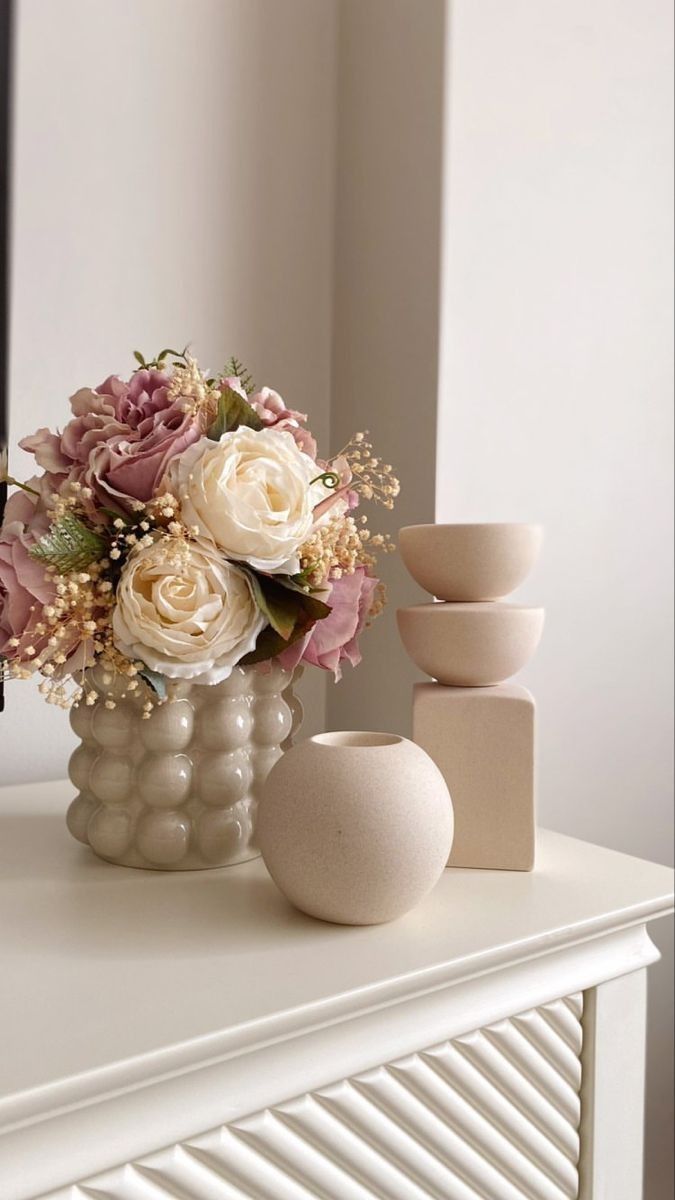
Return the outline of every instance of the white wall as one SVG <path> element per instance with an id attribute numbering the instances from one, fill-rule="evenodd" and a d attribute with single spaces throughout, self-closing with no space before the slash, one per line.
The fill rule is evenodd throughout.
<path id="1" fill-rule="evenodd" d="M 21 0 L 18 10 L 14 200 L 12 373 L 10 426 L 13 441 L 42 424 L 54 426 L 67 418 L 67 396 L 84 383 L 95 384 L 112 371 L 131 370 L 134 347 L 149 352 L 191 339 L 204 362 L 216 368 L 234 351 L 250 365 L 258 381 L 272 383 L 301 410 L 311 412 L 313 426 L 325 445 L 328 434 L 332 291 L 336 6 L 333 0 L 96 0 Z M 62 776 L 72 739 L 61 711 L 46 708 L 30 685 L 10 684 L 0 730 L 3 778 L 13 780 Z M 324 681 L 309 677 L 308 727 L 323 725 Z M 12 452 L 14 473 L 30 471 L 30 458 Z"/>
<path id="2" fill-rule="evenodd" d="M 540 818 L 553 828 L 661 862 L 672 855 L 672 3 L 668 0 L 454 0 L 448 34 L 446 175 L 437 520 L 541 519 L 549 532 L 541 562 L 522 595 L 548 608 L 548 624 L 538 657 L 523 677 L 540 702 Z M 654 930 L 667 959 L 652 977 L 646 1200 L 672 1196 L 672 1059 L 672 1003 L 667 986 L 673 958 L 667 929 Z"/>

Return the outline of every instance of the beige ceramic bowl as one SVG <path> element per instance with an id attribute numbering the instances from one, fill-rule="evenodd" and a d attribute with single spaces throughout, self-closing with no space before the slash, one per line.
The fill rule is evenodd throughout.
<path id="1" fill-rule="evenodd" d="M 399 548 L 407 569 L 420 586 L 439 599 L 455 602 L 472 602 L 494 600 L 508 595 L 520 585 L 529 573 L 537 557 L 542 542 L 542 527 L 537 524 L 432 524 L 408 526 L 401 529 L 399 535 Z"/>
<path id="2" fill-rule="evenodd" d="M 478 603 L 429 603 L 400 609 L 397 614 L 399 630 L 404 645 L 413 662 L 425 673 L 447 686 L 483 687 L 501 683 L 522 669 L 533 655 L 540 641 L 544 622 L 544 609 L 501 603 L 488 604 Z"/>

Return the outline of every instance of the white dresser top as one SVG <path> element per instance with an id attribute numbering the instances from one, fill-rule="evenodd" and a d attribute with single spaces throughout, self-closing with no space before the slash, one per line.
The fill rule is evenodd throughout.
<path id="1" fill-rule="evenodd" d="M 258 861 L 231 868 L 185 873 L 138 871 L 104 864 L 70 837 L 63 821 L 72 786 L 63 782 L 0 789 L 0 1028 L 3 1034 L 0 1067 L 0 1127 L 26 1117 L 42 1103 L 63 1103 L 104 1067 L 111 1088 L 121 1065 L 146 1077 L 164 1066 L 170 1049 L 172 1071 L 193 1060 L 290 1032 L 299 1025 L 317 1024 L 494 969 L 504 962 L 530 958 L 662 915 L 672 908 L 672 871 L 546 831 L 539 834 L 537 869 L 533 874 L 447 870 L 433 894 L 416 910 L 392 925 L 352 929 L 318 922 L 290 908 Z"/>

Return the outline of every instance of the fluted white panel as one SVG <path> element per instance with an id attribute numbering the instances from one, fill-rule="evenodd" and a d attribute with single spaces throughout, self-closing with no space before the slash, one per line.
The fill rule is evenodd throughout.
<path id="1" fill-rule="evenodd" d="M 50 1200 L 242 1200 L 527 1200 L 574 1200 L 578 1195 L 578 1173 L 583 1000 L 577 994 L 254 1114 L 51 1195 Z"/>

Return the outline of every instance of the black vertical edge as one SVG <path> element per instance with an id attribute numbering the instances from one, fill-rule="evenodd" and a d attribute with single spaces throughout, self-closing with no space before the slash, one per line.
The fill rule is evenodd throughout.
<path id="1" fill-rule="evenodd" d="M 0 456 L 7 452 L 8 440 L 9 408 L 8 390 L 9 382 L 9 315 L 10 293 L 9 280 L 10 258 L 11 137 L 13 38 L 14 27 L 13 16 L 13 0 L 0 0 Z M 7 485 L 0 481 L 0 522 L 1 526 L 7 494 Z M 4 708 L 3 686 L 0 679 L 0 713 Z"/>

